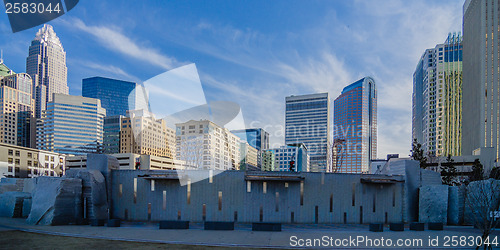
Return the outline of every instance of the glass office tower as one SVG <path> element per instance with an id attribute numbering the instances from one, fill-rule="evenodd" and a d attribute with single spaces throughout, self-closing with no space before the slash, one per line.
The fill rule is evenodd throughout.
<path id="1" fill-rule="evenodd" d="M 368 173 L 371 160 L 376 158 L 377 148 L 377 96 L 375 82 L 371 77 L 365 77 L 344 88 L 340 96 L 335 99 L 334 104 L 334 142 L 337 148 L 340 148 L 336 156 L 336 172 L 343 173 Z"/>
<path id="2" fill-rule="evenodd" d="M 101 77 L 90 77 L 82 80 L 82 96 L 101 100 L 101 106 L 107 110 L 107 116 L 113 116 L 120 115 L 125 116 L 127 110 L 140 110 L 138 109 L 149 110 L 148 105 L 147 96 L 142 85 L 137 83 Z"/>
<path id="3" fill-rule="evenodd" d="M 329 153 L 328 149 L 330 144 L 329 134 L 330 128 L 330 105 L 328 93 L 315 94 L 296 96 L 292 96 L 286 97 L 285 130 L 285 144 L 290 145 L 303 143 L 305 146 L 310 157 L 310 166 L 309 170 L 313 172 L 331 172 L 331 166 L 328 159 Z"/>
<path id="4" fill-rule="evenodd" d="M 98 99 L 58 94 L 54 94 L 53 100 L 47 104 L 47 110 L 42 113 L 42 117 L 43 125 L 36 128 L 40 130 L 37 134 L 37 145 L 39 149 L 67 154 L 74 154 L 101 153 L 103 140 L 103 121 L 106 114 L 106 110 L 102 108 Z"/>
<path id="5" fill-rule="evenodd" d="M 262 166 L 262 152 L 265 150 L 269 148 L 269 133 L 264 130 L 261 128 L 250 128 L 252 129 L 233 130 L 230 132 L 237 136 L 241 139 L 245 141 L 252 147 L 258 150 L 257 161 L 257 166 L 260 167 Z"/>

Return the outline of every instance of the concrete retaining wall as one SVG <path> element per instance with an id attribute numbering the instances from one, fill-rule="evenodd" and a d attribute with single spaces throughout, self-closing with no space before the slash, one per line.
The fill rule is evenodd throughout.
<path id="1" fill-rule="evenodd" d="M 302 182 L 284 181 L 245 181 L 245 172 L 241 171 L 212 172 L 214 176 L 181 187 L 179 180 L 153 180 L 148 178 L 168 173 L 175 173 L 175 171 L 157 171 L 113 170 L 112 174 L 112 213 L 114 218 L 139 221 L 158 221 L 163 220 L 218 221 L 303 223 L 390 223 L 403 221 L 403 195 L 404 181 L 402 176 L 376 176 L 396 179 L 400 182 L 388 184 L 361 183 L 361 178 L 368 178 L 373 175 L 343 174 L 302 173 L 296 175 L 304 178 Z M 210 176 L 210 171 L 197 171 L 196 175 Z M 188 175 L 192 171 L 185 171 Z"/>

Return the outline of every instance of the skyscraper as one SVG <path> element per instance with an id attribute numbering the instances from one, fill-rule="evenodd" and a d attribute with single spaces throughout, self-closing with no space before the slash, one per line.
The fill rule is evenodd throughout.
<path id="1" fill-rule="evenodd" d="M 444 44 L 438 44 L 434 49 L 427 49 L 420 59 L 413 76 L 413 102 L 412 109 L 413 113 L 412 122 L 412 138 L 417 140 L 422 146 L 425 152 L 433 156 L 456 156 L 461 154 L 462 98 L 462 37 L 459 32 L 454 34 L 449 34 Z"/>
<path id="2" fill-rule="evenodd" d="M 67 94 L 69 93 L 67 82 L 66 54 L 60 41 L 53 29 L 51 25 L 45 24 L 37 33 L 29 48 L 29 54 L 26 61 L 26 71 L 31 77 L 33 82 L 32 91 L 35 97 L 35 114 L 36 118 L 41 118 L 41 112 L 46 109 L 46 104 L 51 101 L 54 93 Z"/>
<path id="3" fill-rule="evenodd" d="M 32 79 L 28 74 L 24 73 L 15 74 L 5 66 L 0 59 L 0 72 L 5 72 L 0 74 L 0 142 L 26 147 L 34 148 L 36 144 L 35 140 L 36 136 L 35 130 L 34 107 L 34 102 L 31 91 Z"/>
<path id="4" fill-rule="evenodd" d="M 125 116 L 127 110 L 149 110 L 146 93 L 142 85 L 137 83 L 101 77 L 90 77 L 82 80 L 82 96 L 101 100 L 101 106 L 107 110 L 107 116 L 113 116 L 120 115 Z"/>
<path id="5" fill-rule="evenodd" d="M 336 171 L 340 173 L 365 173 L 369 171 L 370 161 L 376 158 L 377 148 L 377 95 L 375 81 L 369 77 L 365 77 L 344 88 L 340 96 L 335 99 L 334 104 L 334 143 L 337 151 L 335 163 Z"/>
<path id="6" fill-rule="evenodd" d="M 306 146 L 310 159 L 310 171 L 315 172 L 331 172 L 331 166 L 328 159 L 330 140 L 329 136 L 330 126 L 330 103 L 328 93 L 315 94 L 296 96 L 292 96 L 286 97 L 285 130 L 285 145 L 302 143 Z"/>
<path id="7" fill-rule="evenodd" d="M 61 94 L 54 94 L 53 100 L 47 104 L 47 110 L 42 113 L 42 117 L 43 125 L 36 128 L 40 130 L 37 134 L 37 145 L 38 149 L 67 154 L 77 154 L 98 153 L 102 151 L 103 135 L 103 121 L 107 111 L 101 107 L 100 100 L 78 96 L 73 96 Z"/>
<path id="8" fill-rule="evenodd" d="M 489 0 L 467 0 L 464 5 L 463 28 L 463 89 L 462 138 L 462 155 L 470 155 L 476 149 L 483 147 L 494 147 L 497 161 L 499 160 L 500 146 L 500 58 L 500 34 L 498 26 L 499 9 L 499 5 L 497 1 Z"/>

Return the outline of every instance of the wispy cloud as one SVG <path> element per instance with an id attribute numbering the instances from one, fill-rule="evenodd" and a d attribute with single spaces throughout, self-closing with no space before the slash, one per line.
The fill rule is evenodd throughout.
<path id="1" fill-rule="evenodd" d="M 82 66 L 87 67 L 96 71 L 97 72 L 99 72 L 95 74 L 101 74 L 101 76 L 113 77 L 117 77 L 123 80 L 130 81 L 134 81 L 139 82 L 140 80 L 139 78 L 130 74 L 126 72 L 122 69 L 116 66 L 112 65 L 106 65 L 93 62 L 85 61 L 81 63 Z"/>
<path id="2" fill-rule="evenodd" d="M 149 47 L 131 39 L 132 34 L 128 35 L 124 34 L 121 29 L 115 26 L 109 26 L 99 25 L 93 26 L 85 24 L 83 21 L 77 18 L 73 18 L 66 21 L 61 22 L 76 28 L 90 35 L 105 47 L 111 50 L 132 58 L 144 62 L 163 68 L 168 70 L 180 65 L 175 58 L 165 55 L 158 50 L 154 48 Z"/>

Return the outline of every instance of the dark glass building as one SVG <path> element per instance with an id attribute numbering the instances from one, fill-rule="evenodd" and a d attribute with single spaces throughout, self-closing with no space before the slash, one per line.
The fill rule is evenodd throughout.
<path id="1" fill-rule="evenodd" d="M 148 110 L 147 98 L 143 86 L 137 83 L 101 77 L 92 77 L 90 78 L 83 79 L 82 84 L 82 96 L 84 97 L 95 98 L 101 100 L 101 106 L 107 110 L 107 116 L 126 115 L 126 111 L 129 110 L 143 109 Z"/>

